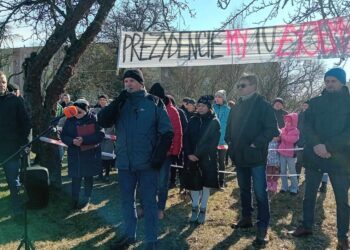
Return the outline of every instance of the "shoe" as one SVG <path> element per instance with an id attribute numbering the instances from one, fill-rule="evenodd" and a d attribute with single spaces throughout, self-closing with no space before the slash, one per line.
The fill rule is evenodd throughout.
<path id="1" fill-rule="evenodd" d="M 349 249 L 349 244 L 348 239 L 338 239 L 337 250 L 349 250 L 350 248 Z"/>
<path id="2" fill-rule="evenodd" d="M 105 176 L 103 182 L 108 183 L 110 182 L 110 180 L 109 176 Z"/>
<path id="3" fill-rule="evenodd" d="M 263 228 L 258 228 L 257 231 L 256 235 L 256 239 L 253 242 L 253 246 L 258 247 L 262 247 L 266 245 L 268 243 L 269 239 L 267 233 L 267 229 Z"/>
<path id="4" fill-rule="evenodd" d="M 297 237 L 303 237 L 308 236 L 313 234 L 312 230 L 311 229 L 307 229 L 302 226 L 299 226 L 293 233 L 292 231 L 292 236 Z"/>
<path id="5" fill-rule="evenodd" d="M 192 207 L 192 212 L 189 222 L 192 223 L 196 222 L 198 218 L 198 216 L 199 210 L 197 205 L 196 207 Z"/>
<path id="6" fill-rule="evenodd" d="M 286 193 L 288 191 L 282 190 L 280 190 L 279 193 L 282 194 Z"/>
<path id="7" fill-rule="evenodd" d="M 254 226 L 253 225 L 251 217 L 246 217 L 248 218 L 243 218 L 237 223 L 231 226 L 231 228 L 237 229 L 241 228 L 242 229 L 250 228 Z"/>
<path id="8" fill-rule="evenodd" d="M 81 202 L 77 204 L 77 209 L 82 210 L 88 210 L 89 204 L 90 206 L 90 200 L 91 202 L 90 196 L 89 198 L 85 198 L 84 201 Z"/>
<path id="9" fill-rule="evenodd" d="M 157 243 L 155 242 L 148 242 L 146 245 L 146 246 L 145 250 L 157 250 Z"/>
<path id="10" fill-rule="evenodd" d="M 136 242 L 136 240 L 132 238 L 130 238 L 124 235 L 119 238 L 110 245 L 110 250 L 119 250 L 126 249 L 132 245 Z"/>
<path id="11" fill-rule="evenodd" d="M 160 220 L 164 219 L 164 217 L 165 215 L 163 210 L 158 210 L 158 219 Z"/>
<path id="12" fill-rule="evenodd" d="M 200 208 L 200 211 L 198 215 L 197 221 L 199 224 L 203 224 L 205 223 L 206 215 L 206 208 Z"/>
<path id="13" fill-rule="evenodd" d="M 322 182 L 320 189 L 319 187 L 319 192 L 322 193 L 326 193 L 327 191 L 327 182 Z"/>
<path id="14" fill-rule="evenodd" d="M 177 188 L 176 187 L 176 183 L 175 182 L 171 182 L 169 185 L 169 189 Z"/>

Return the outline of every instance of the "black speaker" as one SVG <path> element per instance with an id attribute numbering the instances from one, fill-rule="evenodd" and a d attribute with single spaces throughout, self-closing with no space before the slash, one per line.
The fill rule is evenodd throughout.
<path id="1" fill-rule="evenodd" d="M 48 205 L 49 197 L 49 174 L 47 168 L 40 166 L 32 166 L 27 168 L 26 173 L 26 177 L 25 186 L 28 198 L 27 207 L 29 209 L 38 209 L 46 207 Z"/>

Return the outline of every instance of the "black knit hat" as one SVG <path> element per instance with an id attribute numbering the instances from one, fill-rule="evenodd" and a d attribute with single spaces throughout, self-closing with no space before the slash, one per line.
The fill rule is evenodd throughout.
<path id="1" fill-rule="evenodd" d="M 165 99 L 166 95 L 165 97 L 165 92 L 163 87 L 162 87 L 160 83 L 154 83 L 151 88 L 150 87 L 149 93 L 158 97 L 162 99 Z"/>
<path id="2" fill-rule="evenodd" d="M 125 78 L 132 78 L 139 82 L 140 84 L 144 85 L 144 79 L 142 71 L 138 69 L 129 69 L 125 71 L 123 77 L 123 82 Z"/>
<path id="3" fill-rule="evenodd" d="M 210 110 L 212 107 L 213 99 L 214 101 L 214 96 L 210 95 L 203 95 L 205 96 L 201 96 L 197 102 L 197 103 L 201 103 L 207 105 Z"/>

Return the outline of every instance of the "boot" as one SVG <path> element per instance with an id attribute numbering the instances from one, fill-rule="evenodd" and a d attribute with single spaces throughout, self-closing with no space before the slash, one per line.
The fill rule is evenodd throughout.
<path id="1" fill-rule="evenodd" d="M 90 203 L 91 198 L 89 197 L 85 197 L 83 201 L 77 204 L 77 209 L 83 210 L 84 211 L 88 210 Z"/>
<path id="2" fill-rule="evenodd" d="M 322 193 L 326 193 L 327 191 L 327 182 L 322 182 L 320 189 L 319 187 L 319 192 Z"/>
<path id="3" fill-rule="evenodd" d="M 265 228 L 258 228 L 257 231 L 256 238 L 253 243 L 254 246 L 259 247 L 265 246 L 268 242 L 269 241 L 267 233 L 267 229 Z"/>
<path id="4" fill-rule="evenodd" d="M 350 248 L 349 249 L 349 244 L 348 239 L 338 239 L 337 250 L 349 250 Z"/>
<path id="5" fill-rule="evenodd" d="M 249 228 L 253 227 L 252 218 L 250 217 L 245 217 L 247 218 L 243 218 L 239 220 L 239 222 L 231 226 L 231 228 L 237 229 L 242 228 L 242 229 Z"/>
<path id="6" fill-rule="evenodd" d="M 198 216 L 197 221 L 199 224 L 204 224 L 206 217 L 206 208 L 200 208 L 200 211 Z"/>
<path id="7" fill-rule="evenodd" d="M 130 246 L 134 244 L 136 242 L 135 239 L 130 238 L 124 235 L 120 237 L 110 245 L 110 250 L 117 250 L 126 249 Z"/>
<path id="8" fill-rule="evenodd" d="M 192 223 L 196 222 L 198 218 L 198 214 L 199 210 L 197 205 L 196 207 L 192 207 L 192 213 L 189 221 Z"/>

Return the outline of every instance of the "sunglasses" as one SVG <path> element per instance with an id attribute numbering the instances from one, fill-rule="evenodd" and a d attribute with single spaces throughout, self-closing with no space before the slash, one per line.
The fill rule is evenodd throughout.
<path id="1" fill-rule="evenodd" d="M 242 88 L 244 89 L 245 88 L 248 86 L 252 85 L 250 84 L 246 84 L 242 83 L 244 84 L 238 84 L 236 85 L 237 89 Z"/>

